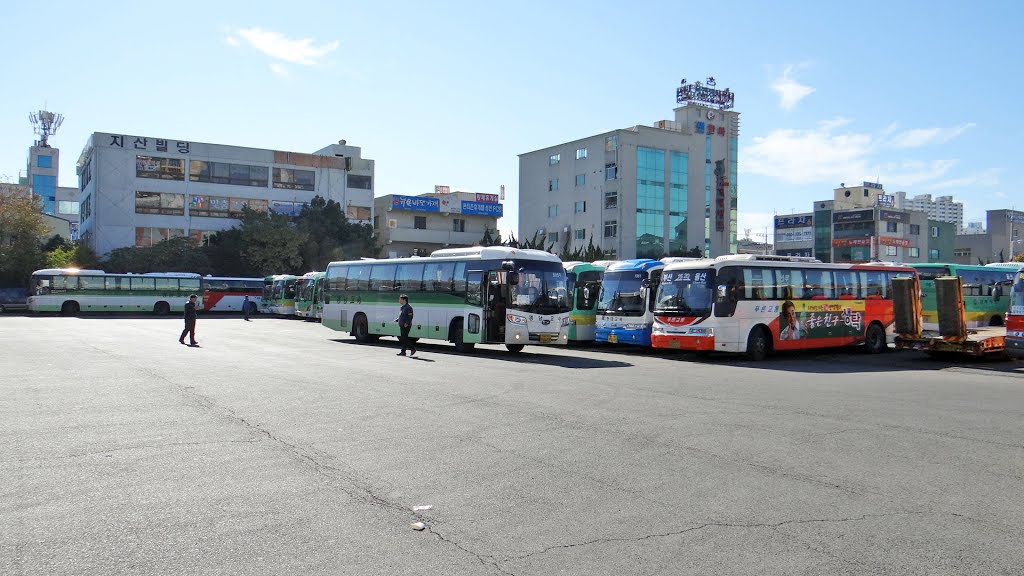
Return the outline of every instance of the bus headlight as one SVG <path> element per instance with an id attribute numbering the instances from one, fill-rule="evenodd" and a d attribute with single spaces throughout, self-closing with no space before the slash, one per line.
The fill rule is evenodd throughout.
<path id="1" fill-rule="evenodd" d="M 525 325 L 528 322 L 526 317 L 524 316 L 513 314 L 507 314 L 507 321 L 511 323 L 517 324 L 521 324 Z"/>

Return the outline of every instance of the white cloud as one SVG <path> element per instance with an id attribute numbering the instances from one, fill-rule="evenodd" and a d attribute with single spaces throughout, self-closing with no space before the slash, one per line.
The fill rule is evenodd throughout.
<path id="1" fill-rule="evenodd" d="M 932 183 L 926 186 L 925 189 L 933 190 L 961 189 L 966 193 L 970 193 L 972 188 L 987 187 L 996 186 L 1000 184 L 998 169 L 989 169 L 979 173 L 974 173 L 967 176 Z"/>
<path id="2" fill-rule="evenodd" d="M 787 110 L 793 109 L 801 100 L 815 91 L 815 88 L 801 84 L 792 78 L 793 66 L 789 64 L 784 70 L 783 75 L 775 80 L 771 86 L 772 90 L 779 94 L 780 98 L 780 107 Z"/>
<path id="3" fill-rule="evenodd" d="M 223 41 L 230 46 L 237 48 L 241 46 L 240 42 L 236 37 L 232 35 L 228 35 Z"/>
<path id="4" fill-rule="evenodd" d="M 943 177 L 959 162 L 954 159 L 941 159 L 924 162 L 920 161 L 907 161 L 900 163 L 883 164 L 875 169 L 876 178 L 885 184 L 888 189 L 919 186 Z"/>
<path id="5" fill-rule="evenodd" d="M 291 39 L 277 32 L 262 29 L 258 27 L 240 29 L 227 37 L 226 42 L 232 45 L 232 40 L 238 42 L 236 35 L 253 48 L 276 60 L 307 66 L 317 65 L 327 55 L 339 47 L 338 41 L 317 45 L 312 38 Z"/>
<path id="6" fill-rule="evenodd" d="M 287 67 L 282 64 L 278 63 L 270 63 L 270 69 L 278 76 L 284 78 L 290 76 Z"/>
<path id="7" fill-rule="evenodd" d="M 898 148 L 914 148 L 932 144 L 944 143 L 953 140 L 968 130 L 976 126 L 976 124 L 972 122 L 949 128 L 934 128 L 914 129 L 901 132 L 897 134 L 889 141 L 889 145 Z"/>
<path id="8" fill-rule="evenodd" d="M 810 130 L 778 129 L 762 137 L 754 137 L 751 145 L 744 150 L 744 161 L 740 163 L 746 172 L 768 176 L 793 184 L 805 184 L 830 182 L 834 185 L 870 173 L 867 159 L 872 150 L 873 140 L 872 135 L 860 133 L 835 133 L 836 129 L 848 125 L 849 121 L 842 117 L 819 122 L 818 127 Z"/>

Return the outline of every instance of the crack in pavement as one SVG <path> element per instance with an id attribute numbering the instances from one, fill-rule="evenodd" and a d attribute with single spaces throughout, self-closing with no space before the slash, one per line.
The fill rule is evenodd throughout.
<path id="1" fill-rule="evenodd" d="M 482 565 L 492 568 L 503 574 L 510 576 L 515 576 L 515 574 L 504 569 L 499 565 L 497 560 L 493 556 L 480 554 L 466 548 L 459 543 L 434 530 L 430 524 L 427 524 L 427 530 L 440 541 L 449 544 L 462 551 L 475 557 Z"/>
<path id="2" fill-rule="evenodd" d="M 123 451 L 180 446 L 198 446 L 239 443 L 246 444 L 252 444 L 261 442 L 261 439 L 254 438 L 245 440 L 230 440 L 195 442 L 175 442 L 126 446 L 95 450 L 72 454 L 42 458 L 22 458 L 5 461 L 0 461 L 0 464 L 14 462 L 22 463 L 29 462 L 41 462 L 74 459 L 97 455 Z"/>

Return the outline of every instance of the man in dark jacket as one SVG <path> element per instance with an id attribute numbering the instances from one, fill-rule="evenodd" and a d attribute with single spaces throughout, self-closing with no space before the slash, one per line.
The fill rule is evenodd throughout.
<path id="1" fill-rule="evenodd" d="M 189 296 L 189 301 L 185 304 L 184 311 L 184 321 L 185 325 L 178 342 L 185 345 L 184 339 L 186 335 L 190 335 L 190 346 L 196 346 L 199 344 L 195 338 L 195 328 L 197 316 L 196 307 L 197 295 L 193 294 Z"/>
<path id="2" fill-rule="evenodd" d="M 400 297 L 400 305 L 401 303 L 400 315 L 396 321 L 399 323 L 400 333 L 399 339 L 402 347 L 398 355 L 404 356 L 408 347 L 410 351 L 409 356 L 413 356 L 416 352 L 415 344 L 409 337 L 410 332 L 414 315 L 413 308 L 409 305 L 407 295 L 403 294 Z"/>

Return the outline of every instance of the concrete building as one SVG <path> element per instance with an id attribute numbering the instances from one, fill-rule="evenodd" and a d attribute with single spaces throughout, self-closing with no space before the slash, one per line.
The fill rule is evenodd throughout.
<path id="1" fill-rule="evenodd" d="M 297 216 L 303 205 L 317 195 L 341 203 L 350 221 L 368 223 L 372 221 L 374 161 L 361 158 L 361 149 L 341 141 L 310 154 L 150 137 L 96 132 L 91 135 L 78 160 L 79 187 L 81 202 L 81 236 L 98 254 L 103 255 L 116 248 L 131 246 L 145 247 L 170 238 L 188 236 L 200 244 L 213 233 L 236 226 L 244 206 Z"/>
<path id="2" fill-rule="evenodd" d="M 952 196 L 938 196 L 933 200 L 931 194 L 925 194 L 917 195 L 911 198 L 906 198 L 906 192 L 897 192 L 897 208 L 925 212 L 930 219 L 955 224 L 957 234 L 961 234 L 964 227 L 963 204 L 959 202 L 954 201 Z"/>
<path id="3" fill-rule="evenodd" d="M 777 215 L 774 219 L 774 243 L 776 255 L 808 257 L 814 257 L 814 245 L 815 233 L 813 212 L 781 216 Z"/>
<path id="4" fill-rule="evenodd" d="M 739 113 L 697 103 L 689 103 L 675 109 L 674 120 L 660 120 L 652 126 L 638 126 L 606 132 L 519 155 L 519 237 L 530 238 L 536 233 L 558 247 L 581 248 L 590 241 L 620 259 L 682 255 L 695 250 L 699 254 L 711 256 L 737 252 L 737 142 L 739 130 Z"/>
<path id="5" fill-rule="evenodd" d="M 503 207 L 497 194 L 481 194 L 465 192 L 431 193 L 416 196 L 386 195 L 374 199 L 374 213 L 373 222 L 374 234 L 386 257 L 406 257 L 414 255 L 426 255 L 437 249 L 478 245 L 488 231 L 494 236 L 497 232 L 497 221 L 503 214 Z"/>
<path id="6" fill-rule="evenodd" d="M 986 232 L 981 234 L 960 234 L 955 237 L 953 252 L 953 263 L 972 264 L 996 262 L 1005 262 L 1024 252 L 1024 212 L 1013 210 L 1000 209 L 986 211 Z"/>
<path id="7" fill-rule="evenodd" d="M 60 235 L 71 240 L 77 240 L 79 225 L 79 189 L 72 187 L 58 187 L 60 149 L 38 144 L 29 148 L 27 176 L 24 180 L 31 193 L 39 198 L 42 203 L 42 211 L 46 214 L 67 221 L 68 232 Z M 63 224 L 56 228 L 64 229 Z"/>

